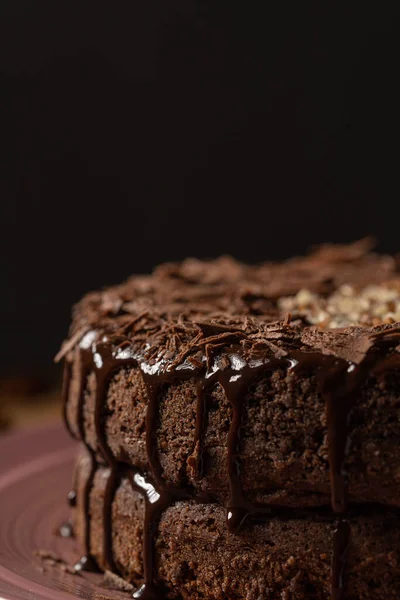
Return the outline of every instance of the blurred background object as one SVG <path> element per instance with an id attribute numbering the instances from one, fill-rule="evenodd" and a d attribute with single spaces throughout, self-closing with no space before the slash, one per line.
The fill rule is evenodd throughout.
<path id="1" fill-rule="evenodd" d="M 49 365 L 47 376 L 42 376 L 42 378 L 30 377 L 25 374 L 26 367 L 22 369 L 21 375 L 9 378 L 5 375 L 1 378 L 0 385 L 0 432 L 7 430 L 11 427 L 20 427 L 37 424 L 39 425 L 43 424 L 45 420 L 51 420 L 56 418 L 60 419 L 60 396 L 59 381 L 51 371 L 51 365 Z"/>
<path id="2" fill-rule="evenodd" d="M 10 381 L 32 381 L 32 376 L 57 389 L 60 373 L 51 361 L 68 329 L 71 305 L 87 290 L 118 282 L 133 272 L 146 272 L 161 261 L 229 253 L 248 262 L 305 252 L 309 245 L 326 241 L 345 242 L 372 233 L 378 237 L 380 251 L 398 251 L 400 95 L 397 79 L 400 44 L 400 6 L 304 4 L 208 2 L 201 0 L 153 0 L 137 2 L 3 0 L 0 6 L 1 191 L 1 287 L 0 302 L 2 399 L 16 419 L 18 397 L 27 398 L 28 407 L 43 401 L 43 394 L 10 390 Z"/>

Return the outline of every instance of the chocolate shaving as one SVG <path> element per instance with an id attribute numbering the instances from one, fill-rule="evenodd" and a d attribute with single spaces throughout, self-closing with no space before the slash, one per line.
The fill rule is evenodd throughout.
<path id="1" fill-rule="evenodd" d="M 59 557 L 50 551 L 40 549 L 34 551 L 34 555 L 40 558 L 40 560 L 47 566 L 60 568 L 64 572 L 74 575 L 80 575 L 80 573 L 74 569 L 74 567 L 65 562 L 65 560 Z"/>
<path id="2" fill-rule="evenodd" d="M 280 300 L 305 289 L 321 300 L 345 284 L 353 285 L 360 289 L 370 284 L 381 285 L 381 281 L 400 287 L 400 278 L 393 258 L 370 253 L 373 243 L 370 237 L 353 244 L 341 246 L 324 245 L 306 257 L 297 258 L 281 263 L 267 263 L 257 266 L 247 266 L 227 257 L 211 261 L 186 260 L 181 263 L 164 265 L 156 269 L 153 275 L 133 277 L 120 286 L 87 295 L 75 308 L 70 336 L 54 359 L 58 361 L 70 352 L 91 327 L 99 333 L 98 339 L 105 335 L 114 345 L 132 345 L 136 355 L 151 364 L 162 360 L 167 368 L 173 368 L 191 357 L 193 366 L 198 366 L 205 354 L 209 364 L 223 347 L 241 346 L 247 358 L 268 352 L 280 358 L 295 348 L 314 349 L 358 364 L 375 345 L 394 343 L 399 339 L 396 326 L 379 328 L 361 323 L 340 329 L 331 329 L 323 324 L 316 326 L 309 320 L 307 310 L 287 309 L 280 307 Z M 104 306 L 113 308 L 105 311 Z M 371 316 L 373 326 L 375 317 Z"/>
<path id="3" fill-rule="evenodd" d="M 57 363 L 69 353 L 89 330 L 89 326 L 84 326 L 79 329 L 68 339 L 64 341 L 59 351 L 54 358 L 54 362 Z"/>

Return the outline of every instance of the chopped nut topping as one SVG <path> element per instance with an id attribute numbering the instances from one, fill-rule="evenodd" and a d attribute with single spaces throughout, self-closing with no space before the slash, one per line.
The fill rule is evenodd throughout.
<path id="1" fill-rule="evenodd" d="M 338 328 L 350 326 L 366 326 L 386 324 L 400 322 L 400 283 L 392 282 L 385 285 L 370 285 L 360 290 L 356 289 L 349 285 L 343 285 L 331 295 L 326 298 L 305 289 L 300 290 L 295 296 L 281 298 L 278 303 L 281 310 L 300 315 L 308 320 L 310 324 L 317 325 L 323 328 Z"/>

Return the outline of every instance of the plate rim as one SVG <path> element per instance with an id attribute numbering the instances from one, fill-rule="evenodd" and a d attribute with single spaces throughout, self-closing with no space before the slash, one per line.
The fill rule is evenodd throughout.
<path id="1" fill-rule="evenodd" d="M 0 454 L 20 441 L 24 441 L 24 448 L 14 460 L 11 458 L 9 466 L 5 459 L 0 466 L 0 494 L 28 476 L 32 476 L 49 468 L 69 462 L 73 457 L 76 449 L 71 439 L 69 445 L 66 445 L 67 439 L 63 434 L 65 431 L 61 424 L 57 422 L 36 427 L 7 432 L 0 438 Z M 54 600 L 54 590 L 38 581 L 33 581 L 0 563 L 0 584 L 1 580 L 11 588 L 6 591 L 0 590 L 0 600 L 15 600 L 20 592 L 27 592 L 33 600 Z M 77 597 L 76 595 L 64 590 L 57 590 L 57 600 L 70 600 Z M 33 442 L 43 436 L 50 438 L 42 450 Z M 51 443 L 53 436 L 61 447 L 51 449 Z M 62 435 L 59 439 L 58 434 Z"/>

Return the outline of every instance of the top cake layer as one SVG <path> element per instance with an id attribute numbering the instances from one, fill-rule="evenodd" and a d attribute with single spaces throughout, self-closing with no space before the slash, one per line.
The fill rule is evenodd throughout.
<path id="1" fill-rule="evenodd" d="M 278 352 L 293 347 L 308 347 L 358 363 L 373 344 L 376 332 L 391 331 L 400 319 L 400 276 L 395 258 L 370 252 L 371 240 L 367 239 L 345 246 L 324 245 L 308 256 L 279 263 L 267 263 L 257 266 L 245 265 L 225 256 L 209 262 L 191 259 L 175 264 L 165 264 L 157 268 L 152 275 L 132 277 L 121 285 L 88 294 L 75 306 L 70 339 L 63 349 L 63 355 L 90 329 L 111 337 L 129 339 L 141 355 L 150 362 L 159 361 L 179 363 L 184 357 L 196 354 L 197 350 L 232 343 L 234 336 L 248 356 L 267 350 Z"/>
<path id="2" fill-rule="evenodd" d="M 88 295 L 75 307 L 70 337 L 59 353 L 67 358 L 66 418 L 72 432 L 84 441 L 97 461 L 106 463 L 125 462 L 147 473 L 157 486 L 211 493 L 229 508 L 229 514 L 257 511 L 267 503 L 301 506 L 325 504 L 329 494 L 335 512 L 345 511 L 348 495 L 355 502 L 383 502 L 400 506 L 399 342 L 400 280 L 395 258 L 371 254 L 369 239 L 347 246 L 323 246 L 305 258 L 250 267 L 227 257 L 208 262 L 189 259 L 180 264 L 162 265 L 152 275 L 134 277 L 121 285 Z"/>

